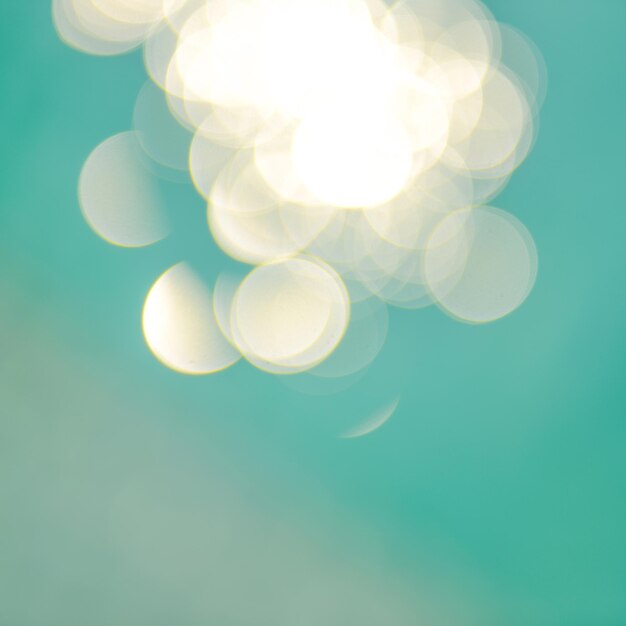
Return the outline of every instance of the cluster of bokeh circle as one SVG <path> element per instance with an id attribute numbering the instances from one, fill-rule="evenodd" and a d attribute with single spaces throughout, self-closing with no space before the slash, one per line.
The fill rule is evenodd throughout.
<path id="1" fill-rule="evenodd" d="M 489 205 L 531 150 L 545 87 L 545 69 L 534 45 L 515 29 L 498 23 L 481 3 L 470 0 L 52 0 L 56 31 L 68 45 L 96 55 L 120 54 L 142 45 L 149 82 L 138 96 L 133 129 L 111 137 L 96 148 L 85 162 L 79 184 L 80 205 L 87 221 L 98 234 L 113 244 L 132 247 L 152 244 L 167 235 L 167 223 L 146 157 L 165 170 L 186 170 L 208 206 L 208 227 L 217 245 L 231 258 L 253 267 L 245 277 L 222 275 L 210 286 L 182 262 L 160 275 L 147 295 L 143 313 L 143 332 L 151 351 L 167 366 L 188 374 L 204 374 L 223 370 L 243 357 L 258 368 L 280 375 L 309 371 L 323 377 L 348 376 L 367 366 L 381 349 L 387 332 L 387 305 L 417 310 L 433 303 L 462 322 L 485 323 L 504 317 L 522 304 L 534 285 L 538 259 L 531 235 L 516 217 Z"/>

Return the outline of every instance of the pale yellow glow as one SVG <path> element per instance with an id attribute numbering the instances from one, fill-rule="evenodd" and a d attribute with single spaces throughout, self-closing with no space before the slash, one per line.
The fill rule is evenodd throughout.
<path id="1" fill-rule="evenodd" d="M 52 0 L 52 13 L 54 25 L 60 38 L 68 45 L 83 52 L 96 55 L 114 55 L 121 54 L 136 47 L 141 43 L 142 37 L 132 33 L 124 40 L 119 38 L 112 39 L 104 38 L 88 26 L 81 20 L 72 0 Z"/>
<path id="2" fill-rule="evenodd" d="M 203 136 L 202 133 L 196 133 L 191 143 L 189 154 L 189 169 L 192 180 L 197 190 L 204 198 L 208 198 L 211 193 L 214 183 L 227 163 L 233 159 L 233 150 L 216 144 Z"/>
<path id="3" fill-rule="evenodd" d="M 493 70 L 483 87 L 483 101 L 481 114 L 471 134 L 462 142 L 451 145 L 448 154 L 450 163 L 474 170 L 489 170 L 502 164 L 514 153 L 521 140 L 528 125 L 529 110 L 521 92 L 502 71 Z"/>
<path id="4" fill-rule="evenodd" d="M 470 178 L 466 176 L 458 176 L 443 167 L 435 167 L 417 178 L 411 187 L 402 194 L 385 205 L 366 211 L 364 215 L 375 232 L 384 240 L 400 248 L 418 251 L 425 248 L 432 230 L 446 213 L 473 205 L 475 201 L 474 187 Z"/>
<path id="5" fill-rule="evenodd" d="M 108 17 L 117 21 L 132 24 L 150 24 L 160 21 L 164 16 L 164 0 L 92 0 L 95 7 Z"/>
<path id="6" fill-rule="evenodd" d="M 306 259 L 290 259 L 284 261 L 259 267 L 252 271 L 239 287 L 232 306 L 231 327 L 236 344 L 245 357 L 259 367 L 285 373 L 308 370 L 331 354 L 343 337 L 349 321 L 350 309 L 346 290 L 338 276 L 328 268 Z"/>
<path id="7" fill-rule="evenodd" d="M 71 9 L 76 16 L 80 25 L 84 32 L 95 38 L 112 42 L 131 43 L 137 45 L 143 41 L 155 23 L 151 20 L 144 22 L 131 22 L 119 20 L 103 12 L 94 0 L 68 0 L 71 5 Z"/>
<path id="8" fill-rule="evenodd" d="M 251 160 L 245 153 L 239 153 L 222 171 L 211 191 L 208 213 L 210 227 L 216 242 L 231 256 L 241 261 L 255 264 L 268 262 L 278 258 L 294 255 L 303 250 L 327 224 L 332 212 L 318 208 L 313 209 L 285 202 L 268 187 Z"/>

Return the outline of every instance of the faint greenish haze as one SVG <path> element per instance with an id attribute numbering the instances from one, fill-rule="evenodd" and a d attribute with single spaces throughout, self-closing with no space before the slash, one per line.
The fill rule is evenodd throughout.
<path id="1" fill-rule="evenodd" d="M 534 39 L 546 58 L 551 79 L 537 146 L 496 204 L 522 218 L 536 238 L 540 255 L 539 281 L 526 305 L 508 318 L 484 327 L 458 324 L 436 310 L 392 313 L 389 342 L 364 380 L 347 392 L 329 397 L 301 397 L 282 382 L 242 364 L 213 377 L 187 378 L 166 370 L 151 357 L 140 335 L 142 299 L 158 274 L 182 259 L 212 277 L 227 263 L 206 232 L 203 203 L 191 188 L 170 189 L 174 236 L 147 250 L 117 250 L 98 239 L 82 221 L 75 195 L 81 163 L 100 140 L 130 127 L 134 100 L 145 78 L 139 53 L 107 59 L 85 56 L 63 46 L 51 26 L 48 1 L 0 2 L 0 9 L 0 626 L 33 626 L 620 626 L 626 624 L 626 269 L 624 177 L 626 162 L 626 1 L 492 0 L 489 4 L 498 20 L 514 25 Z M 399 411 L 381 430 L 363 439 L 343 440 L 336 436 L 400 394 Z"/>

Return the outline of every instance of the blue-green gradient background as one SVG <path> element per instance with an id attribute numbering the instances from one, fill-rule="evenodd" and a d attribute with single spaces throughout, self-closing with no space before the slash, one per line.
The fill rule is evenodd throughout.
<path id="1" fill-rule="evenodd" d="M 541 257 L 538 285 L 522 309 L 487 327 L 459 324 L 436 310 L 392 312 L 389 342 L 365 379 L 350 391 L 330 397 L 307 397 L 242 363 L 214 377 L 184 377 L 165 369 L 150 355 L 141 338 L 140 317 L 144 296 L 157 276 L 178 260 L 187 260 L 210 277 L 225 263 L 206 230 L 203 203 L 191 188 L 171 194 L 172 237 L 149 249 L 129 250 L 111 247 L 96 237 L 83 221 L 76 201 L 76 182 L 83 161 L 98 142 L 130 127 L 134 98 L 146 78 L 139 53 L 110 58 L 89 57 L 67 48 L 56 38 L 47 0 L 0 1 L 0 626 L 626 626 L 626 289 L 625 285 L 626 1 L 489 0 L 497 20 L 517 26 L 539 45 L 551 75 L 536 148 L 495 204 L 519 216 L 534 234 Z M 345 442 L 336 435 L 400 392 L 403 398 L 394 418 L 371 437 Z"/>

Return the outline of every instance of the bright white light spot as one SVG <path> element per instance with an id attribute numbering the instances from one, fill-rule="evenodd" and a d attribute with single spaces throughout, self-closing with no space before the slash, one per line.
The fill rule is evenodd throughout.
<path id="1" fill-rule="evenodd" d="M 360 110 L 347 110 L 330 109 L 309 118 L 302 123 L 295 136 L 293 146 L 293 156 L 295 167 L 307 188 L 323 202 L 345 208 L 363 208 L 376 206 L 385 203 L 402 191 L 411 174 L 412 162 L 411 146 L 405 130 L 394 120 L 365 108 Z"/>
<path id="2" fill-rule="evenodd" d="M 171 268 L 156 281 L 147 296 L 143 312 L 143 330 L 145 339 L 150 349 L 161 362 L 168 367 L 185 374 L 208 374 L 225 369 L 237 361 L 240 356 L 224 337 L 215 320 L 212 295 L 205 283 L 187 266 L 181 263 Z"/>

